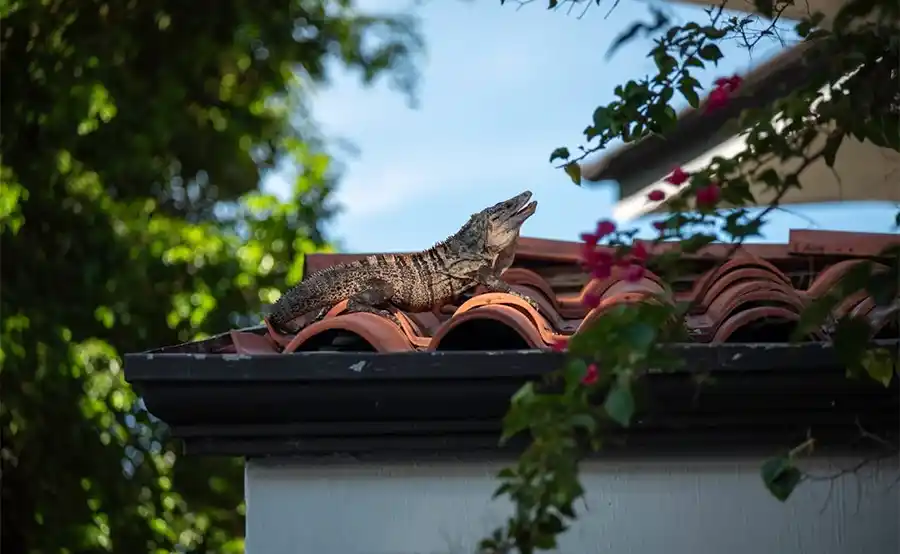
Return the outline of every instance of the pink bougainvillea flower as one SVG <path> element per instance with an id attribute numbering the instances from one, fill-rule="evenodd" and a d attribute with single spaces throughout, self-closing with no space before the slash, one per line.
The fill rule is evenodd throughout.
<path id="1" fill-rule="evenodd" d="M 680 167 L 676 167 L 671 174 L 665 180 L 669 183 L 675 185 L 680 185 L 684 183 L 690 179 L 690 175 L 681 168 Z"/>
<path id="2" fill-rule="evenodd" d="M 638 242 L 633 245 L 631 251 L 631 256 L 638 260 L 642 262 L 646 260 L 648 256 L 648 252 L 643 242 Z"/>
<path id="3" fill-rule="evenodd" d="M 612 221 L 606 220 L 602 220 L 597 223 L 597 225 L 595 233 L 601 238 L 606 236 L 616 231 L 616 225 Z"/>
<path id="4" fill-rule="evenodd" d="M 596 246 L 600 238 L 596 233 L 582 233 L 580 236 L 581 241 L 584 243 L 583 247 L 588 247 L 592 248 Z"/>
<path id="5" fill-rule="evenodd" d="M 598 263 L 593 266 L 591 270 L 591 274 L 594 279 L 598 279 L 603 280 L 607 279 L 611 276 L 612 272 L 612 265 L 605 263 Z"/>
<path id="6" fill-rule="evenodd" d="M 743 80 L 740 76 L 735 74 L 734 76 L 723 78 L 719 78 L 714 81 L 715 87 L 719 89 L 725 89 L 727 92 L 732 93 L 736 91 L 742 84 Z"/>
<path id="7" fill-rule="evenodd" d="M 585 385 L 590 386 L 597 382 L 599 378 L 599 373 L 596 364 L 591 363 L 587 368 L 587 370 L 581 381 Z"/>
<path id="8" fill-rule="evenodd" d="M 582 297 L 581 301 L 583 306 L 589 309 L 594 309 L 600 304 L 601 298 L 595 294 L 587 293 Z"/>
<path id="9" fill-rule="evenodd" d="M 715 182 L 708 185 L 697 190 L 696 197 L 698 207 L 703 208 L 710 208 L 716 205 L 720 197 L 720 188 Z"/>
<path id="10" fill-rule="evenodd" d="M 647 196 L 648 200 L 656 202 L 659 202 L 664 200 L 666 196 L 662 190 L 657 189 L 650 192 Z"/>
<path id="11" fill-rule="evenodd" d="M 725 106 L 729 100 L 729 94 L 727 90 L 723 88 L 716 88 L 710 92 L 707 100 L 706 109 L 708 111 L 712 111 L 717 110 Z"/>
<path id="12" fill-rule="evenodd" d="M 630 266 L 626 271 L 625 276 L 625 280 L 632 283 L 639 281 L 644 277 L 646 271 L 644 267 L 640 265 L 635 264 Z"/>
<path id="13" fill-rule="evenodd" d="M 563 352 L 567 351 L 568 341 L 560 338 L 555 340 L 551 344 L 551 349 L 556 352 Z"/>
<path id="14" fill-rule="evenodd" d="M 713 111 L 723 107 L 728 103 L 730 97 L 741 85 L 743 81 L 741 77 L 737 75 L 732 75 L 734 76 L 716 79 L 714 83 L 715 88 L 710 93 L 707 99 L 706 108 L 707 111 Z"/>

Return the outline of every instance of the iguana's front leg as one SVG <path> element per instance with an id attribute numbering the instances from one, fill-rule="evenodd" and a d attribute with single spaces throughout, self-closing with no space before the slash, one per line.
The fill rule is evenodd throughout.
<path id="1" fill-rule="evenodd" d="M 478 283 L 486 287 L 491 292 L 501 292 L 513 295 L 524 300 L 535 309 L 539 311 L 539 306 L 536 301 L 525 295 L 511 288 L 511 286 L 496 275 L 490 267 L 484 267 L 478 271 L 476 276 Z"/>
<path id="2" fill-rule="evenodd" d="M 393 313 L 383 307 L 390 304 L 390 300 L 394 295 L 395 291 L 393 285 L 381 279 L 373 279 L 368 283 L 366 288 L 357 294 L 349 298 L 347 304 L 346 313 L 372 313 L 387 318 L 402 328 L 399 318 Z"/>

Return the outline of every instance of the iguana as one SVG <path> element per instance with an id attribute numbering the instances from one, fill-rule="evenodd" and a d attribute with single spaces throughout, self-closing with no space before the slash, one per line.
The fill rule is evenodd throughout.
<path id="1" fill-rule="evenodd" d="M 387 308 L 391 306 L 410 312 L 426 312 L 455 300 L 463 293 L 481 284 L 491 291 L 511 293 L 524 299 L 537 308 L 534 301 L 512 290 L 499 276 L 512 264 L 521 226 L 536 211 L 537 201 L 529 201 L 532 195 L 529 190 L 474 214 L 454 235 L 424 251 L 410 254 L 380 254 L 326 268 L 312 274 L 285 293 L 273 306 L 267 319 L 270 325 L 281 331 L 298 331 L 290 325 L 298 316 L 318 312 L 312 322 L 321 319 L 335 304 L 348 299 L 347 312 L 370 312 L 387 317 L 396 323 L 400 323 Z"/>

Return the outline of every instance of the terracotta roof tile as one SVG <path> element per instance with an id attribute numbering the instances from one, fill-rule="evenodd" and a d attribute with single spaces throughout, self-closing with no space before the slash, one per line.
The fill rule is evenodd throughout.
<path id="1" fill-rule="evenodd" d="M 617 274 L 605 280 L 589 279 L 579 265 L 579 243 L 522 238 L 514 266 L 503 276 L 516 290 L 536 300 L 538 310 L 515 295 L 477 290 L 457 306 L 446 306 L 432 313 L 412 314 L 394 311 L 402 326 L 371 313 L 345 313 L 346 301 L 335 306 L 324 319 L 307 326 L 295 335 L 281 335 L 268 326 L 238 331 L 210 339 L 208 352 L 255 354 L 320 350 L 372 351 L 550 349 L 554 343 L 578 332 L 606 310 L 623 303 L 641 301 L 651 294 L 674 301 L 692 301 L 695 307 L 684 321 L 692 340 L 703 343 L 734 342 L 778 342 L 787 340 L 805 305 L 829 291 L 846 272 L 861 261 L 858 256 L 870 256 L 891 244 L 900 245 L 897 235 L 794 231 L 788 244 L 746 245 L 723 264 L 723 256 L 732 252 L 728 245 L 713 245 L 687 259 L 694 267 L 694 272 L 678 283 L 665 283 L 649 270 L 636 284 L 624 281 Z M 864 292 L 847 299 L 835 309 L 835 315 L 871 316 L 877 306 Z M 308 271 L 356 259 L 364 255 L 318 254 L 307 257 Z M 878 338 L 897 338 L 897 323 L 886 319 L 873 331 Z M 589 311 L 581 302 L 588 293 L 599 299 L 599 306 Z M 824 332 L 815 332 L 810 340 L 825 340 Z"/>

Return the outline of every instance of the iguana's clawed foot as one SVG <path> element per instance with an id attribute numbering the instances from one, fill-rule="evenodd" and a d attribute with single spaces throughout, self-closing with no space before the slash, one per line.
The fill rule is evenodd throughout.
<path id="1" fill-rule="evenodd" d="M 528 296 L 517 291 L 512 290 L 508 293 L 519 298 L 523 300 L 529 304 L 533 308 L 538 311 L 540 311 L 540 307 L 538 303 L 534 300 Z"/>
<path id="2" fill-rule="evenodd" d="M 307 324 L 307 326 L 320 321 L 324 319 L 332 307 L 327 307 L 322 309 L 312 318 L 311 318 Z"/>
<path id="3" fill-rule="evenodd" d="M 398 316 L 391 311 L 364 304 L 349 302 L 345 313 L 349 314 L 352 313 L 370 313 L 382 317 L 391 321 L 402 329 L 402 325 Z"/>

